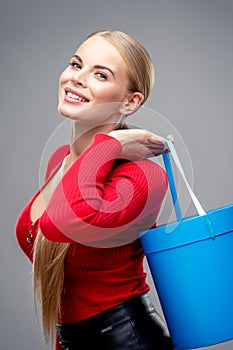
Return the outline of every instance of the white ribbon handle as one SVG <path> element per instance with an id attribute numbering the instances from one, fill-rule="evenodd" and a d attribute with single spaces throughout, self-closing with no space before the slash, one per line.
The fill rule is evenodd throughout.
<path id="1" fill-rule="evenodd" d="M 189 193 L 191 197 L 195 207 L 199 215 L 203 217 L 208 228 L 208 229 L 210 232 L 213 239 L 215 238 L 215 235 L 211 222 L 208 217 L 205 211 L 201 205 L 199 201 L 193 191 L 188 182 L 184 172 L 183 169 L 182 165 L 179 159 L 178 155 L 176 151 L 173 143 L 170 139 L 166 139 L 167 144 L 169 148 L 170 152 L 177 167 L 183 179 Z"/>
<path id="2" fill-rule="evenodd" d="M 197 211 L 200 216 L 206 215 L 206 213 L 200 203 L 193 191 L 187 180 L 177 153 L 175 149 L 174 145 L 170 139 L 166 139 L 167 143 L 174 161 L 182 177 L 190 195 L 193 201 L 195 207 Z"/>

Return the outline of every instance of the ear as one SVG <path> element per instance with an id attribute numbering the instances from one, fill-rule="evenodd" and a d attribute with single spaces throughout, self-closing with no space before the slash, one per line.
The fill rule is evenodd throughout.
<path id="1" fill-rule="evenodd" d="M 140 106 L 142 104 L 144 99 L 144 95 L 140 92 L 129 93 L 131 94 L 128 97 L 127 95 L 127 100 L 123 103 L 122 112 L 124 115 L 128 115 L 134 113 Z"/>

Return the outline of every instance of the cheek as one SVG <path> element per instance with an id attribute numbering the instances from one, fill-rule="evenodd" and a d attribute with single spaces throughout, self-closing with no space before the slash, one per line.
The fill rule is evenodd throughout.
<path id="1" fill-rule="evenodd" d="M 59 86 L 68 80 L 69 76 L 67 69 L 65 69 L 61 74 L 59 78 Z"/>
<path id="2" fill-rule="evenodd" d="M 65 71 L 60 75 L 58 82 L 58 86 L 59 96 L 61 95 L 64 90 L 64 84 L 66 83 L 67 79 L 67 75 Z"/>
<path id="3" fill-rule="evenodd" d="M 109 84 L 102 83 L 98 84 L 94 83 L 96 84 L 92 85 L 92 93 L 94 97 L 100 101 L 100 100 L 103 102 L 111 102 L 109 101 L 115 102 L 119 102 L 122 100 L 123 96 L 123 91 L 122 87 L 118 86 L 113 86 Z"/>

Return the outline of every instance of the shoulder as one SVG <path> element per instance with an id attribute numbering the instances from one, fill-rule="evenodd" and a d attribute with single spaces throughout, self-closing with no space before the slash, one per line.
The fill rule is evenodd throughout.
<path id="1" fill-rule="evenodd" d="M 145 160 L 143 160 L 135 162 L 137 166 L 142 167 L 140 168 L 144 169 L 148 176 L 155 176 L 156 173 L 159 177 L 160 176 L 166 180 L 167 180 L 167 175 L 164 169 L 157 163 L 151 160 L 147 159 Z"/>
<path id="2" fill-rule="evenodd" d="M 135 161 L 131 162 L 131 161 L 116 162 L 116 166 L 114 168 L 112 172 L 112 176 L 129 177 L 133 180 L 139 184 L 144 182 L 150 185 L 150 187 L 158 186 L 158 184 L 166 189 L 168 185 L 167 175 L 164 169 L 157 163 L 151 160 L 146 159 L 146 160 Z"/>
<path id="3" fill-rule="evenodd" d="M 139 160 L 141 161 L 129 162 L 125 162 L 119 165 L 113 169 L 110 180 L 111 184 L 118 184 L 119 181 L 124 180 L 123 183 L 125 186 L 126 193 L 129 188 L 133 189 L 133 194 L 136 201 L 133 205 L 137 208 L 139 203 L 143 203 L 144 206 L 146 202 L 146 212 L 152 213 L 153 217 L 156 218 L 159 212 L 162 203 L 166 195 L 168 188 L 168 182 L 167 175 L 164 169 L 157 163 L 151 160 Z"/>
<path id="4" fill-rule="evenodd" d="M 47 163 L 47 167 L 46 171 L 45 180 L 47 180 L 50 176 L 61 163 L 65 157 L 69 152 L 69 147 L 68 143 L 57 148 L 50 156 Z"/>
<path id="5" fill-rule="evenodd" d="M 125 161 L 117 160 L 115 163 L 114 169 L 113 170 L 114 172 L 118 172 L 135 173 L 135 175 L 142 170 L 148 175 L 154 176 L 155 174 L 159 174 L 167 180 L 167 176 L 165 170 L 157 163 L 153 161 L 148 159 L 143 159 L 145 160 L 133 161 Z"/>

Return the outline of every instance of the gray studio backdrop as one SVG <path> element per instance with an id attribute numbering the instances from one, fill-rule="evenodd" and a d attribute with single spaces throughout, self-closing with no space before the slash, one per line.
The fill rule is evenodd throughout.
<path id="1" fill-rule="evenodd" d="M 232 161 L 233 143 L 232 139 L 233 121 L 232 115 L 233 105 L 233 9 L 232 0 L 139 0 L 109 1 L 49 0 L 45 1 L 17 0 L 2 0 L 0 4 L 1 72 L 1 141 L 1 219 L 0 272 L 1 276 L 0 299 L 0 348 L 6 350 L 43 350 L 44 346 L 41 337 L 41 331 L 34 314 L 30 264 L 17 245 L 14 231 L 14 227 L 17 216 L 24 205 L 39 187 L 39 174 L 40 162 L 45 145 L 53 132 L 62 121 L 56 110 L 58 76 L 68 62 L 71 55 L 85 36 L 91 32 L 105 28 L 119 29 L 127 32 L 143 43 L 149 51 L 156 66 L 156 82 L 154 91 L 146 106 L 169 120 L 182 137 L 191 157 L 194 176 L 191 180 L 197 195 L 206 210 L 215 208 L 233 202 L 232 174 L 233 170 Z M 145 113 L 145 123 L 155 131 L 157 126 L 152 114 Z M 213 349 L 230 350 L 233 346 L 233 341 L 208 348 Z M 152 298 L 159 307 L 156 293 L 152 287 Z M 170 127 L 164 129 L 165 137 Z M 152 285 L 150 273 L 147 278 Z M 190 166 L 187 172 L 191 175 Z"/>

